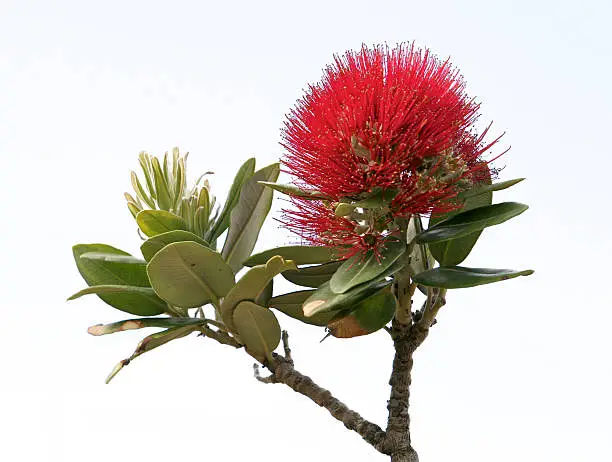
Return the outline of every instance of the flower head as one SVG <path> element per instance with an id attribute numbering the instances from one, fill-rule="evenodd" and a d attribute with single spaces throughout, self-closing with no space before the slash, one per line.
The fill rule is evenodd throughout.
<path id="1" fill-rule="evenodd" d="M 440 61 L 427 50 L 416 49 L 413 45 L 401 45 L 391 50 L 382 46 L 371 48 L 364 47 L 358 52 L 348 52 L 326 68 L 322 81 L 310 87 L 288 116 L 282 133 L 284 146 L 288 152 L 283 161 L 287 172 L 294 176 L 296 185 L 304 190 L 319 192 L 327 200 L 315 202 L 293 197 L 295 208 L 285 214 L 285 224 L 311 242 L 345 248 L 370 248 L 392 231 L 394 218 L 451 209 L 457 206 L 452 202 L 458 193 L 489 175 L 489 166 L 481 157 L 498 139 L 488 144 L 482 143 L 487 130 L 478 136 L 473 127 L 478 115 L 479 105 L 465 94 L 465 82 L 449 61 Z M 386 191 L 391 199 L 377 209 L 357 207 L 347 214 L 335 213 L 338 202 L 358 203 Z"/>

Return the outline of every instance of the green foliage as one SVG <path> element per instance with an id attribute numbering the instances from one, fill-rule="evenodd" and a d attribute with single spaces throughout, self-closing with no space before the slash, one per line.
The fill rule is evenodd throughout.
<path id="1" fill-rule="evenodd" d="M 359 285 L 343 293 L 339 294 L 332 291 L 329 282 L 322 284 L 319 288 L 315 290 L 303 304 L 303 311 L 306 316 L 311 317 L 318 313 L 331 312 L 336 312 L 351 310 L 357 304 L 379 290 L 391 284 L 388 280 L 382 279 L 375 279 Z"/>
<path id="2" fill-rule="evenodd" d="M 126 252 L 104 244 L 80 244 L 73 247 L 73 253 L 76 265 L 80 273 L 89 286 L 133 286 L 145 288 L 151 288 L 146 272 L 145 262 L 134 258 Z M 154 294 L 131 291 L 113 292 L 101 292 L 97 294 L 104 302 L 122 311 L 141 316 L 151 316 L 163 313 L 167 307 L 166 303 Z"/>
<path id="3" fill-rule="evenodd" d="M 328 247 L 320 246 L 288 246 L 271 249 L 253 255 L 243 262 L 243 265 L 249 267 L 264 264 L 272 257 L 277 255 L 289 260 L 293 260 L 298 265 L 303 265 L 325 263 L 335 260 L 333 250 Z"/>
<path id="4" fill-rule="evenodd" d="M 387 287 L 363 300 L 355 306 L 355 309 L 347 315 L 338 319 L 334 320 L 328 324 L 330 334 L 339 338 L 350 338 L 370 334 L 379 330 L 389 323 L 394 317 L 397 306 L 397 300 Z"/>
<path id="5" fill-rule="evenodd" d="M 280 256 L 274 256 L 264 265 L 258 265 L 248 270 L 226 295 L 221 305 L 221 315 L 224 322 L 230 330 L 234 330 L 233 319 L 233 313 L 237 305 L 242 301 L 256 301 L 274 277 L 284 271 L 290 269 L 296 269 L 295 263 L 290 260 L 286 261 Z"/>
<path id="6" fill-rule="evenodd" d="M 234 284 L 234 274 L 220 254 L 195 242 L 186 241 L 172 243 L 166 246 L 153 257 L 147 266 L 147 272 L 153 288 L 158 295 L 172 305 L 185 308 L 198 307 L 210 302 L 216 303 L 220 297 L 225 296 L 232 288 Z"/>
<path id="7" fill-rule="evenodd" d="M 155 328 L 170 328 L 188 326 L 201 326 L 213 321 L 200 318 L 161 317 L 163 318 L 139 318 L 121 321 L 108 324 L 98 324 L 88 328 L 88 333 L 95 336 L 105 335 L 123 331 L 154 327 Z"/>
<path id="8" fill-rule="evenodd" d="M 261 227 L 271 207 L 273 194 L 272 190 L 258 183 L 260 181 L 275 181 L 280 173 L 279 164 L 273 164 L 254 173 L 252 177 L 246 181 L 242 187 L 239 200 L 231 213 L 230 224 L 227 237 L 224 244 L 222 252 L 223 257 L 235 273 L 242 268 L 242 262 L 248 258 L 252 251 L 258 238 Z"/>
<path id="9" fill-rule="evenodd" d="M 449 289 L 466 288 L 505 280 L 521 276 L 525 276 L 533 274 L 534 270 L 527 270 L 519 271 L 504 269 L 470 268 L 455 266 L 449 267 L 439 267 L 419 274 L 413 277 L 414 282 L 430 287 Z"/>
<path id="10" fill-rule="evenodd" d="M 233 315 L 233 323 L 248 353 L 263 363 L 265 360 L 272 361 L 272 353 L 279 343 L 281 338 L 281 331 L 280 326 L 276 317 L 269 309 L 258 305 L 250 301 L 241 301 L 235 308 Z"/>
<path id="11" fill-rule="evenodd" d="M 464 212 L 458 214 L 453 217 L 439 223 L 416 236 L 416 243 L 424 243 L 441 242 L 465 236 L 488 227 L 502 223 L 522 213 L 529 207 L 523 204 L 512 202 L 506 202 L 498 204 L 480 207 Z"/>
<path id="12" fill-rule="evenodd" d="M 254 158 L 250 158 L 239 169 L 234 179 L 223 208 L 217 219 L 206 235 L 206 238 L 211 242 L 216 240 L 229 226 L 231 213 L 235 207 L 239 200 L 242 188 L 246 181 L 250 179 L 253 176 L 256 162 Z"/>
<path id="13" fill-rule="evenodd" d="M 364 256 L 358 254 L 345 261 L 332 276 L 329 283 L 330 289 L 336 293 L 341 294 L 358 285 L 377 278 L 388 270 L 399 258 L 406 251 L 406 244 L 396 239 L 387 239 L 380 251 L 380 255 L 370 251 Z"/>
<path id="14" fill-rule="evenodd" d="M 176 339 L 184 337 L 199 329 L 199 325 L 189 325 L 181 327 L 171 328 L 158 333 L 153 334 L 143 339 L 138 345 L 134 353 L 130 357 L 119 362 L 110 373 L 106 380 L 107 385 L 116 375 L 119 371 L 137 357 L 149 351 Z"/>
<path id="15" fill-rule="evenodd" d="M 297 270 L 287 270 L 282 273 L 283 278 L 297 285 L 316 288 L 322 284 L 329 281 L 336 271 L 344 262 L 344 260 L 340 261 L 335 261 L 322 264 L 298 268 Z"/>
<path id="16" fill-rule="evenodd" d="M 173 213 L 162 210 L 143 210 L 137 214 L 136 221 L 139 227 L 144 234 L 149 237 L 158 236 L 156 235 L 178 230 L 186 230 L 187 226 L 186 221 Z"/>
<path id="17" fill-rule="evenodd" d="M 277 310 L 291 317 L 307 324 L 318 326 L 325 326 L 338 314 L 334 312 L 328 312 L 318 313 L 308 317 L 304 315 L 303 309 L 302 307 L 304 303 L 315 291 L 313 290 L 304 290 L 285 294 L 271 298 L 268 304 L 268 306 Z"/>
<path id="18" fill-rule="evenodd" d="M 293 185 L 281 184 L 265 181 L 260 181 L 259 183 L 265 186 L 282 193 L 291 196 L 296 197 L 300 197 L 305 199 L 320 200 L 329 200 L 330 198 L 316 191 L 305 191 Z"/>
<path id="19" fill-rule="evenodd" d="M 176 242 L 192 241 L 197 243 L 206 247 L 211 247 L 208 243 L 196 235 L 190 232 L 182 230 L 176 230 L 159 234 L 146 240 L 140 247 L 142 254 L 147 261 L 150 261 L 154 255 L 167 245 Z"/>

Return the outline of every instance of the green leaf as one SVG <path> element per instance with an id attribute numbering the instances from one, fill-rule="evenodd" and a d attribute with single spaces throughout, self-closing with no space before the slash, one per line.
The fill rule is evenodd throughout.
<path id="1" fill-rule="evenodd" d="M 275 163 L 258 171 L 242 186 L 239 200 L 232 212 L 228 234 L 221 254 L 235 273 L 242 267 L 242 262 L 249 257 L 256 243 L 262 225 L 271 207 L 272 201 L 272 190 L 258 183 L 258 181 L 275 181 L 280 173 L 279 164 Z"/>
<path id="2" fill-rule="evenodd" d="M 258 305 L 250 301 L 242 301 L 236 307 L 233 314 L 233 323 L 238 331 L 241 341 L 245 345 L 246 351 L 262 363 L 266 360 L 272 361 L 272 353 L 280 342 L 281 336 L 281 330 L 277 319 L 273 312 L 267 308 Z"/>
<path id="3" fill-rule="evenodd" d="M 339 319 L 334 320 L 328 324 L 330 334 L 338 338 L 350 338 L 358 336 L 367 335 L 379 330 L 389 323 L 394 317 L 397 305 L 397 301 L 395 297 L 387 287 L 359 303 L 351 313 Z"/>
<path id="4" fill-rule="evenodd" d="M 312 293 L 308 299 L 303 303 L 303 312 L 305 316 L 311 317 L 319 313 L 330 312 L 336 312 L 353 309 L 355 305 L 379 290 L 391 284 L 391 281 L 381 280 L 371 280 L 341 294 L 335 293 L 329 288 L 330 282 L 325 283 Z"/>
<path id="5" fill-rule="evenodd" d="M 187 223 L 180 217 L 170 212 L 163 210 L 143 210 L 136 215 L 137 224 L 144 234 L 150 237 L 176 230 L 187 230 Z"/>
<path id="6" fill-rule="evenodd" d="M 231 212 L 235 207 L 240 197 L 242 187 L 247 180 L 253 176 L 256 162 L 255 158 L 250 158 L 239 169 L 234 179 L 223 208 L 217 219 L 207 235 L 208 241 L 213 241 L 219 237 L 228 227 L 230 223 Z"/>
<path id="7" fill-rule="evenodd" d="M 443 266 L 450 266 L 457 265 L 465 260 L 475 245 L 483 230 L 480 230 L 460 238 L 429 244 L 429 249 L 434 258 Z M 490 191 L 483 191 L 477 195 L 469 196 L 464 199 L 463 207 L 459 210 L 449 212 L 443 215 L 434 216 L 430 219 L 429 228 L 433 227 L 435 224 L 451 218 L 463 212 L 475 209 L 479 207 L 488 206 L 492 204 L 493 196 L 492 192 Z M 484 189 L 490 186 L 486 184 L 478 187 L 474 189 Z M 470 190 L 465 192 L 468 193 L 473 192 Z"/>
<path id="8" fill-rule="evenodd" d="M 264 264 L 272 257 L 278 255 L 286 259 L 292 260 L 298 265 L 325 263 L 335 259 L 332 248 L 321 246 L 299 246 L 286 246 L 267 250 L 249 257 L 242 265 L 250 267 L 257 265 Z"/>
<path id="9" fill-rule="evenodd" d="M 146 288 L 150 287 L 144 262 L 136 259 L 123 251 L 104 244 L 81 244 L 73 246 L 73 253 L 78 270 L 89 286 L 105 286 L 112 285 L 141 287 Z M 141 316 L 153 316 L 163 313 L 167 307 L 166 303 L 155 295 L 131 292 L 111 293 L 97 294 L 101 299 L 108 304 L 122 311 Z M 85 254 L 99 258 L 81 258 Z"/>
<path id="10" fill-rule="evenodd" d="M 292 260 L 285 261 L 281 256 L 275 256 L 268 260 L 267 264 L 256 266 L 248 270 L 242 277 L 232 288 L 223 300 L 221 307 L 221 315 L 228 328 L 234 330 L 233 321 L 233 312 L 238 303 L 245 300 L 254 301 L 265 291 L 267 286 L 273 277 L 286 270 L 291 269 L 297 269 L 295 264 Z"/>
<path id="11" fill-rule="evenodd" d="M 201 306 L 226 295 L 234 285 L 234 274 L 218 252 L 214 251 L 195 242 L 186 241 L 173 243 L 166 246 L 153 257 L 147 266 L 147 272 L 153 288 L 158 295 L 172 305 L 187 308 Z"/>
<path id="12" fill-rule="evenodd" d="M 375 254 L 373 251 L 368 251 L 365 256 L 358 254 L 345 261 L 338 269 L 330 279 L 330 289 L 336 293 L 341 294 L 358 285 L 376 278 L 386 271 L 405 251 L 406 247 L 405 243 L 395 239 L 387 239 L 380 251 L 380 255 Z"/>
<path id="13" fill-rule="evenodd" d="M 496 183 L 490 184 L 481 185 L 460 194 L 459 195 L 460 198 L 467 198 L 476 196 L 484 193 L 498 191 L 503 190 L 522 182 L 526 178 L 519 178 Z"/>
<path id="14" fill-rule="evenodd" d="M 296 270 L 288 270 L 282 273 L 282 276 L 287 280 L 293 283 L 301 286 L 318 288 L 322 284 L 329 281 L 338 268 L 342 265 L 344 261 L 336 261 L 318 265 L 299 268 Z"/>
<path id="15" fill-rule="evenodd" d="M 413 281 L 424 286 L 449 289 L 465 288 L 485 284 L 496 282 L 521 276 L 531 275 L 534 271 L 530 270 L 519 271 L 504 269 L 470 268 L 454 266 L 448 267 L 439 267 L 419 274 L 413 277 Z"/>
<path id="16" fill-rule="evenodd" d="M 154 255 L 167 245 L 176 242 L 192 241 L 197 243 L 206 247 L 211 247 L 208 243 L 196 235 L 190 232 L 182 230 L 176 230 L 159 234 L 150 238 L 143 243 L 140 248 L 144 257 L 148 262 L 152 259 Z"/>
<path id="17" fill-rule="evenodd" d="M 123 331 L 140 329 L 145 328 L 168 328 L 198 325 L 199 326 L 215 322 L 201 318 L 188 318 L 167 317 L 163 318 L 141 318 L 126 320 L 108 324 L 98 324 L 88 328 L 88 333 L 95 336 L 105 335 Z"/>
<path id="18" fill-rule="evenodd" d="M 273 182 L 263 181 L 259 181 L 259 183 L 265 186 L 282 193 L 290 196 L 299 197 L 306 199 L 317 200 L 328 200 L 331 198 L 317 191 L 308 191 L 302 190 L 296 186 L 287 184 L 281 184 Z"/>
<path id="19" fill-rule="evenodd" d="M 303 312 L 302 305 L 315 291 L 313 290 L 304 290 L 285 294 L 271 298 L 267 305 L 291 317 L 307 324 L 318 326 L 325 326 L 338 314 L 334 312 L 329 312 L 319 313 L 309 317 L 305 316 Z"/>
<path id="20" fill-rule="evenodd" d="M 460 213 L 453 217 L 443 221 L 428 229 L 416 237 L 416 243 L 423 243 L 440 242 L 465 236 L 472 233 L 494 225 L 500 224 L 522 213 L 529 207 L 523 204 L 512 202 L 506 202 L 498 204 L 476 208 L 465 212 Z"/>
<path id="21" fill-rule="evenodd" d="M 350 203 L 354 206 L 368 209 L 384 207 L 389 205 L 398 194 L 399 190 L 395 189 L 384 189 L 378 188 L 367 197 L 358 201 Z"/>
<path id="22" fill-rule="evenodd" d="M 95 285 L 82 290 L 70 296 L 67 300 L 73 300 L 85 295 L 92 294 L 124 293 L 138 294 L 151 297 L 157 297 L 153 289 L 149 287 L 143 287 L 123 285 Z"/>
<path id="23" fill-rule="evenodd" d="M 110 373 L 106 380 L 107 384 L 114 378 L 121 369 L 127 365 L 134 359 L 142 354 L 171 341 L 184 337 L 197 330 L 199 326 L 195 325 L 196 326 L 188 326 L 173 328 L 145 337 L 138 345 L 134 353 L 130 357 L 119 362 Z"/>
<path id="24" fill-rule="evenodd" d="M 255 303 L 261 306 L 263 306 L 267 307 L 271 298 L 272 299 L 274 282 L 272 278 L 268 283 L 264 289 L 257 297 L 255 300 Z"/>

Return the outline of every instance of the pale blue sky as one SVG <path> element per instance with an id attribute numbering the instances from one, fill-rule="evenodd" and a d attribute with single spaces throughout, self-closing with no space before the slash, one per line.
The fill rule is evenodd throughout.
<path id="1" fill-rule="evenodd" d="M 0 186 L 4 203 L 0 249 L 4 316 L 0 328 L 3 369 L 0 428 L 6 460 L 17 461 L 179 460 L 284 460 L 282 450 L 293 451 L 289 460 L 385 460 L 309 401 L 279 386 L 264 386 L 252 380 L 250 358 L 198 338 L 187 338 L 137 359 L 107 387 L 102 382 L 114 363 L 130 354 L 143 333 L 129 332 L 98 339 L 85 334 L 88 325 L 122 319 L 122 315 L 92 297 L 67 304 L 64 299 L 84 285 L 73 265 L 70 248 L 76 242 L 104 242 L 137 253 L 139 241 L 122 198 L 140 149 L 159 155 L 175 146 L 190 152 L 191 174 L 214 169 L 213 185 L 222 197 L 237 165 L 253 154 L 262 167 L 282 155 L 279 132 L 284 116 L 309 82 L 316 81 L 333 54 L 366 44 L 414 40 L 460 67 L 472 94 L 482 101 L 482 123 L 494 120 L 493 133 L 507 132 L 502 143 L 513 148 L 502 160 L 502 180 L 526 175 L 529 180 L 496 196 L 498 201 L 513 200 L 530 204 L 532 209 L 506 225 L 488 230 L 465 265 L 536 269 L 536 275 L 490 286 L 451 292 L 438 324 L 415 360 L 412 412 L 414 442 L 423 462 L 443 460 L 553 462 L 612 461 L 610 326 L 612 320 L 608 262 L 612 256 L 610 174 L 612 162 L 609 134 L 612 121 L 610 2 L 600 1 L 450 1 L 166 2 L 4 1 L 0 2 Z M 281 319 L 292 335 L 297 366 L 372 421 L 384 423 L 392 350 L 386 335 L 318 343 L 322 332 Z M 293 239 L 269 220 L 261 249 Z"/>

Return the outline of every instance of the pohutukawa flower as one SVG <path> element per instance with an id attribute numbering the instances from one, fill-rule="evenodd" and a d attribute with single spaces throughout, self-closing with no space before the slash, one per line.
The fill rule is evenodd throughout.
<path id="1" fill-rule="evenodd" d="M 283 161 L 286 171 L 294 176 L 296 186 L 306 191 L 317 191 L 327 200 L 319 201 L 293 197 L 294 208 L 285 212 L 284 224 L 312 243 L 338 247 L 346 254 L 377 248 L 394 229 L 395 218 L 448 210 L 458 206 L 454 199 L 459 192 L 490 176 L 489 165 L 482 157 L 500 138 L 487 144 L 483 142 L 488 128 L 479 135 L 474 128 L 480 106 L 465 94 L 465 81 L 449 61 L 441 61 L 427 50 L 416 49 L 413 45 L 401 45 L 392 50 L 379 46 L 335 57 L 335 62 L 326 68 L 321 82 L 310 87 L 288 116 L 282 133 L 284 146 L 288 152 Z M 377 207 L 361 206 L 362 201 L 379 198 Z"/>

